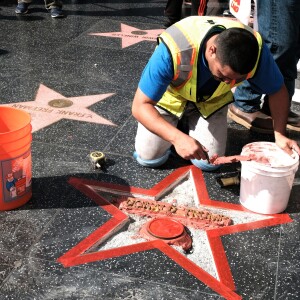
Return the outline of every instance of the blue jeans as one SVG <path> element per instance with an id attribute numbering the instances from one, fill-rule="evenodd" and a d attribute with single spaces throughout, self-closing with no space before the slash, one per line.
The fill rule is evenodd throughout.
<path id="1" fill-rule="evenodd" d="M 297 68 L 296 66 L 299 58 L 300 48 L 300 0 L 257 0 L 257 17 L 258 29 L 264 40 L 271 52 L 284 78 L 284 81 L 288 91 L 290 100 L 292 99 L 295 89 L 295 80 L 297 77 Z M 260 109 L 261 99 L 262 96 L 253 91 L 247 81 L 244 82 L 237 88 L 234 94 L 235 104 L 240 110 L 251 113 Z M 264 107 L 268 111 L 268 98 L 266 96 Z"/>

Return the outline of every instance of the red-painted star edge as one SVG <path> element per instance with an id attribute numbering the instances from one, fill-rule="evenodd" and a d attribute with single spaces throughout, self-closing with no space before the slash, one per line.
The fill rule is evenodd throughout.
<path id="1" fill-rule="evenodd" d="M 186 177 L 190 175 L 193 179 L 198 200 L 200 205 L 211 206 L 216 208 L 240 211 L 249 211 L 241 205 L 228 203 L 210 199 L 208 194 L 203 176 L 201 170 L 193 166 L 187 166 L 176 170 L 160 182 L 150 189 L 145 189 L 77 178 L 70 178 L 69 183 L 82 192 L 110 214 L 112 218 L 63 255 L 58 258 L 58 262 L 62 263 L 65 267 L 69 267 L 110 258 L 122 256 L 138 252 L 154 249 L 158 249 L 195 277 L 219 294 L 227 299 L 242 299 L 239 295 L 234 292 L 235 288 L 234 282 L 230 268 L 221 239 L 221 236 L 229 234 L 292 222 L 292 220 L 288 214 L 280 214 L 268 215 L 269 218 L 263 220 L 253 221 L 221 228 L 207 230 L 206 232 L 215 263 L 219 281 L 176 250 L 161 240 L 150 241 L 97 252 L 86 253 L 91 247 L 96 245 L 113 234 L 126 224 L 129 220 L 128 216 L 96 192 L 98 190 L 110 192 L 122 195 L 130 195 L 135 197 L 146 196 L 151 199 L 158 199 L 184 179 Z"/>

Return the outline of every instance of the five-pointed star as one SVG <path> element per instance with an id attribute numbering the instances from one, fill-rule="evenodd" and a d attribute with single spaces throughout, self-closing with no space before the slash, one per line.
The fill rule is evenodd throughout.
<path id="1" fill-rule="evenodd" d="M 74 97 L 66 97 L 49 88 L 42 84 L 41 83 L 36 95 L 35 100 L 26 102 L 20 102 L 0 105 L 20 109 L 26 111 L 31 114 L 31 118 L 32 132 L 36 131 L 50 125 L 63 119 L 68 119 L 88 122 L 100 124 L 116 126 L 115 124 L 88 109 L 88 107 L 113 95 L 113 93 L 84 96 Z"/>
<path id="2" fill-rule="evenodd" d="M 176 170 L 159 183 L 149 190 L 107 183 L 76 178 L 71 178 L 69 183 L 89 197 L 110 214 L 113 215 L 111 219 L 58 259 L 65 267 L 73 266 L 90 262 L 126 255 L 137 252 L 153 249 L 158 249 L 173 260 L 179 265 L 216 292 L 227 299 L 240 299 L 241 297 L 234 292 L 235 288 L 234 282 L 224 248 L 222 243 L 221 236 L 285 223 L 292 221 L 288 214 L 269 215 L 264 219 L 233 225 L 221 228 L 207 230 L 206 232 L 219 280 L 218 280 L 205 271 L 182 254 L 164 242 L 160 240 L 149 241 L 120 247 L 112 249 L 93 252 L 88 252 L 93 246 L 98 245 L 103 241 L 117 232 L 128 222 L 129 217 L 124 213 L 99 194 L 99 191 L 120 195 L 132 195 L 136 197 L 146 196 L 150 199 L 159 199 L 168 191 L 181 182 L 184 177 L 189 176 L 193 180 L 197 198 L 199 204 L 212 207 L 237 211 L 241 213 L 248 211 L 240 205 L 221 202 L 210 199 L 207 191 L 202 173 L 199 169 L 193 166 L 188 166 Z"/>
<path id="3" fill-rule="evenodd" d="M 147 30 L 141 30 L 137 28 L 123 24 L 121 24 L 121 32 L 96 33 L 90 33 L 89 35 L 101 36 L 112 37 L 121 38 L 122 40 L 122 48 L 125 48 L 142 41 L 149 41 L 156 42 L 157 38 L 157 36 L 163 32 L 163 29 Z"/>

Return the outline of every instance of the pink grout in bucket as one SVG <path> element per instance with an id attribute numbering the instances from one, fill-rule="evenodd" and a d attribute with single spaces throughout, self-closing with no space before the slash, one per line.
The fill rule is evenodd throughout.
<path id="1" fill-rule="evenodd" d="M 255 155 L 258 159 L 250 161 L 242 161 L 240 191 L 240 203 L 246 208 L 254 212 L 264 214 L 274 214 L 282 212 L 286 209 L 289 199 L 296 171 L 297 171 L 299 163 L 299 155 L 294 150 L 292 156 L 291 156 L 278 147 L 275 143 L 269 142 L 255 142 L 245 145 L 243 148 L 241 154 L 246 156 Z"/>

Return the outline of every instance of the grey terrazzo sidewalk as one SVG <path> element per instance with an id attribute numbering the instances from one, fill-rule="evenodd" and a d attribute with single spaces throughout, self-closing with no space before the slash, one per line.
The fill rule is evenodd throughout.
<path id="1" fill-rule="evenodd" d="M 157 0 L 125 1 L 114 0 L 100 1 L 64 0 L 65 19 L 52 19 L 44 7 L 43 1 L 33 0 L 28 15 L 16 16 L 15 11 L 16 2 L 11 0 L 0 0 L 0 104 L 26 109 L 33 114 L 32 169 L 32 199 L 18 209 L 0 212 L 0 299 L 85 299 L 183 300 L 202 299 L 300 299 L 300 210 L 299 197 L 300 189 L 299 170 L 296 175 L 287 209 L 284 213 L 291 221 L 274 221 L 273 225 L 267 225 L 266 217 L 232 208 L 232 218 L 236 224 L 264 221 L 263 226 L 255 226 L 225 233 L 218 236 L 225 254 L 224 261 L 213 259 L 208 241 L 212 244 L 212 249 L 217 249 L 217 241 L 212 237 L 207 239 L 204 233 L 194 232 L 195 253 L 186 254 L 181 249 L 160 247 L 150 249 L 140 245 L 142 241 L 138 239 L 129 242 L 138 245 L 129 252 L 116 250 L 115 254 L 102 260 L 93 253 L 125 245 L 109 240 L 105 244 L 91 243 L 87 238 L 109 223 L 113 214 L 97 202 L 97 196 L 85 189 L 80 182 L 87 182 L 93 186 L 99 183 L 109 183 L 114 188 L 121 186 L 128 191 L 133 187 L 146 193 L 181 168 L 189 168 L 189 163 L 175 155 L 160 169 L 149 169 L 139 166 L 132 157 L 135 133 L 137 124 L 131 114 L 131 104 L 142 71 L 156 46 L 155 37 L 162 31 L 165 20 L 163 13 L 166 2 Z M 228 214 L 227 205 L 239 205 L 239 186 L 221 188 L 216 181 L 218 176 L 235 173 L 240 164 L 223 165 L 216 173 L 203 173 L 205 185 L 198 187 L 207 190 L 209 198 L 221 203 L 219 208 L 224 214 Z M 253 133 L 229 120 L 227 155 L 239 154 L 245 144 L 256 141 L 273 141 L 273 136 Z M 47 107 L 49 101 L 58 99 L 72 100 L 72 111 L 48 109 L 47 114 L 37 107 Z M 104 151 L 107 161 L 103 170 L 94 170 L 88 157 L 92 151 Z M 227 1 L 209 1 L 208 14 L 220 15 Z M 230 270 L 235 288 L 217 275 L 217 268 Z M 184 193 L 192 188 L 179 186 L 170 197 L 182 199 L 194 196 Z M 79 245 L 90 247 L 79 255 L 69 256 L 70 250 L 79 250 Z M 288 131 L 288 136 L 300 142 L 300 133 Z M 292 105 L 295 111 L 300 111 L 300 106 L 296 98 Z M 133 231 L 123 235 L 123 239 L 128 239 L 137 232 Z M 131 223 L 140 222 L 139 217 L 132 218 Z M 300 87 L 300 75 L 298 75 L 296 87 Z M 79 180 L 77 185 L 71 183 L 72 178 Z M 67 252 L 66 260 L 60 260 Z M 186 258 L 192 261 L 191 266 Z"/>

